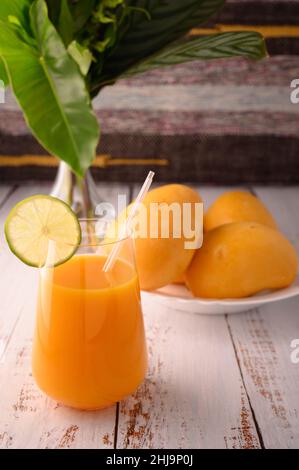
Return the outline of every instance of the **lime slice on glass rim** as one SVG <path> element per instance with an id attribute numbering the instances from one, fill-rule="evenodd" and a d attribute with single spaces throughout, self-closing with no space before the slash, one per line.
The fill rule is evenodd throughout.
<path id="1" fill-rule="evenodd" d="M 81 229 L 79 221 L 76 215 L 68 205 L 59 199 L 51 196 L 43 195 L 35 195 L 24 200 L 19 203 L 12 209 L 5 222 L 5 234 L 7 242 L 11 250 L 21 261 L 30 266 L 37 267 L 42 267 L 46 265 L 48 259 L 50 242 L 52 241 L 55 248 L 51 265 L 57 266 L 69 260 L 76 252 L 81 242 Z"/>

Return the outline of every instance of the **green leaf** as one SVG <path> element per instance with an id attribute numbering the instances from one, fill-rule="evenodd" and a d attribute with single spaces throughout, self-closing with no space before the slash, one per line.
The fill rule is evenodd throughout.
<path id="1" fill-rule="evenodd" d="M 61 6 L 59 15 L 58 26 L 58 31 L 66 47 L 70 44 L 73 39 L 73 37 L 75 29 L 74 21 L 68 5 L 68 1 L 66 0 L 61 0 Z"/>
<path id="2" fill-rule="evenodd" d="M 28 29 L 29 19 L 29 8 L 33 0 L 1 0 L 0 5 L 0 21 L 9 22 L 9 18 L 12 20 L 13 17 L 18 18 L 20 24 L 22 24 L 24 29 Z M 6 87 L 9 83 L 9 80 L 3 60 L 0 56 L 0 80 L 2 80 Z"/>
<path id="3" fill-rule="evenodd" d="M 58 27 L 59 19 L 60 12 L 61 0 L 46 0 L 47 5 L 48 9 L 48 15 L 51 21 L 56 27 L 57 28 Z"/>
<path id="4" fill-rule="evenodd" d="M 133 11 L 124 23 L 119 34 L 119 39 L 116 45 L 110 54 L 105 57 L 103 68 L 99 76 L 96 66 L 91 68 L 91 85 L 93 96 L 97 93 L 104 84 L 115 81 L 116 78 L 135 64 L 165 47 L 169 44 L 185 35 L 193 26 L 197 26 L 205 22 L 217 11 L 223 6 L 225 0 L 135 0 L 127 0 L 127 6 L 140 8 L 147 11 L 150 16 L 150 21 L 143 11 Z"/>
<path id="5" fill-rule="evenodd" d="M 25 42 L 9 24 L 0 21 L 0 54 L 5 61 L 14 93 L 24 113 L 27 123 L 36 137 L 49 152 L 68 163 L 77 174 L 82 176 L 93 160 L 99 135 L 98 123 L 91 106 L 84 80 L 77 66 L 68 53 L 60 37 L 48 17 L 46 4 L 44 0 L 35 0 L 30 10 L 32 36 L 35 42 L 35 47 Z"/>
<path id="6" fill-rule="evenodd" d="M 33 0 L 1 0 L 0 5 L 0 20 L 4 21 L 4 22 L 8 21 L 9 16 L 17 18 L 22 25 L 24 29 L 28 32 L 29 28 L 29 10 L 30 6 L 33 2 Z"/>
<path id="7" fill-rule="evenodd" d="M 123 74 L 122 78 L 126 78 L 133 75 L 143 73 L 150 70 L 162 67 L 199 60 L 207 60 L 219 58 L 226 58 L 240 56 L 258 60 L 266 57 L 266 49 L 263 37 L 257 32 L 231 32 L 226 33 L 221 33 L 184 42 L 180 44 L 174 44 L 167 47 L 163 50 L 147 58 L 131 68 Z"/>
<path id="8" fill-rule="evenodd" d="M 83 31 L 77 36 L 77 41 L 89 48 L 96 58 L 95 62 L 102 62 L 104 55 L 103 53 L 113 48 L 116 42 L 119 28 L 121 22 L 125 11 L 127 11 L 126 0 L 103 0 L 98 3 L 96 7 L 93 11 L 90 19 Z"/>
<path id="9" fill-rule="evenodd" d="M 82 29 L 86 22 L 91 15 L 94 8 L 97 0 L 80 0 L 74 1 L 70 0 L 66 0 L 67 7 L 70 13 L 73 20 L 73 32 L 75 33 Z M 61 13 L 62 0 L 46 0 L 47 6 L 48 6 L 49 16 L 50 19 L 56 28 L 59 29 Z"/>
<path id="10" fill-rule="evenodd" d="M 79 0 L 75 3 L 70 5 L 71 12 L 75 22 L 75 31 L 77 32 L 81 30 L 91 15 L 94 8 L 96 4 L 96 0 Z"/>
<path id="11" fill-rule="evenodd" d="M 6 87 L 8 85 L 9 81 L 6 71 L 4 62 L 3 61 L 0 56 L 0 81 L 2 81 Z"/>
<path id="12" fill-rule="evenodd" d="M 72 41 L 68 48 L 69 53 L 78 65 L 83 76 L 86 76 L 90 67 L 93 57 L 89 49 L 83 47 L 75 41 Z"/>

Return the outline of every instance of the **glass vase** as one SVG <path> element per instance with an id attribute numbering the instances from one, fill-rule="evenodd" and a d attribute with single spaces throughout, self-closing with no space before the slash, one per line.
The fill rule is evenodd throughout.
<path id="1" fill-rule="evenodd" d="M 53 187 L 50 194 L 60 199 L 69 204 L 78 216 L 84 218 L 93 218 L 96 214 L 96 207 L 103 201 L 99 195 L 97 187 L 90 170 L 87 170 L 85 177 L 81 179 L 76 176 L 65 162 L 60 162 L 57 175 Z M 109 214 L 113 219 L 114 214 Z"/>

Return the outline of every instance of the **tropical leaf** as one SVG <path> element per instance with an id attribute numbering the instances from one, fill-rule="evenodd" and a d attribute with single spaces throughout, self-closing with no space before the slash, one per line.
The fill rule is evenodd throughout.
<path id="1" fill-rule="evenodd" d="M 46 4 L 44 0 L 35 0 L 30 10 L 31 33 L 36 46 L 27 43 L 9 23 L 0 22 L 0 55 L 5 61 L 14 93 L 23 111 L 28 124 L 36 137 L 48 151 L 67 162 L 77 174 L 82 176 L 93 160 L 99 135 L 97 119 L 92 111 L 84 80 L 77 66 L 68 53 L 60 37 L 48 17 Z M 9 4 L 11 0 L 0 0 Z"/>
<path id="2" fill-rule="evenodd" d="M 66 0 L 61 0 L 61 4 L 58 21 L 58 26 L 57 28 L 60 35 L 66 47 L 72 42 L 75 30 L 75 26 L 73 18 L 69 8 L 68 1 Z"/>
<path id="3" fill-rule="evenodd" d="M 81 30 L 86 23 L 88 19 L 91 15 L 94 8 L 96 4 L 96 0 L 78 0 L 77 2 L 70 5 L 70 9 L 75 22 L 75 31 L 77 32 Z"/>
<path id="4" fill-rule="evenodd" d="M 225 0 L 125 0 L 38 0 L 0 0 L 0 72 L 11 85 L 29 126 L 39 141 L 52 153 L 68 163 L 78 175 L 83 175 L 93 160 L 99 135 L 98 123 L 91 107 L 90 98 L 96 95 L 105 85 L 112 84 L 117 80 L 156 68 L 196 60 L 207 60 L 222 57 L 243 56 L 258 59 L 267 55 L 263 39 L 258 33 L 250 32 L 224 33 L 190 40 L 182 39 L 190 29 L 205 22 L 224 5 Z"/>
<path id="5" fill-rule="evenodd" d="M 96 66 L 91 68 L 91 80 L 92 94 L 95 95 L 104 84 L 112 82 L 120 75 L 135 64 L 163 48 L 167 45 L 183 36 L 194 26 L 198 26 L 206 21 L 217 11 L 223 6 L 225 0 L 183 0 L 166 0 L 162 1 L 158 0 L 128 0 L 127 4 L 132 7 L 139 8 L 148 12 L 150 16 L 150 21 L 143 11 L 135 11 L 129 16 L 119 32 L 119 37 L 113 50 L 104 58 L 102 71 L 99 77 Z"/>
<path id="6" fill-rule="evenodd" d="M 207 60 L 240 56 L 258 60 L 266 56 L 266 49 L 263 37 L 257 32 L 231 32 L 226 33 L 221 33 L 184 42 L 180 44 L 173 44 L 167 47 L 163 50 L 151 56 L 132 67 L 122 75 L 122 79 L 137 74 L 143 73 L 150 70 L 162 67 L 199 60 Z"/>
<path id="7" fill-rule="evenodd" d="M 6 22 L 10 16 L 18 18 L 19 21 L 22 25 L 24 29 L 28 32 L 30 28 L 29 25 L 30 24 L 29 17 L 29 9 L 34 0 L 1 0 L 0 5 L 0 20 Z"/>
<path id="8" fill-rule="evenodd" d="M 66 15 L 67 17 L 66 21 L 70 24 L 70 18 L 72 21 L 72 30 L 74 34 L 81 30 L 91 15 L 94 8 L 96 4 L 97 0 L 79 0 L 75 1 L 69 0 L 46 0 L 47 5 L 50 19 L 58 31 L 63 35 L 64 31 L 62 25 L 65 21 L 63 12 L 66 11 Z M 69 25 L 66 27 L 69 28 Z"/>
<path id="9" fill-rule="evenodd" d="M 90 67 L 93 58 L 91 53 L 90 53 L 89 49 L 83 47 L 74 40 L 69 44 L 68 49 L 69 53 L 78 65 L 83 76 L 86 76 Z"/>
<path id="10" fill-rule="evenodd" d="M 0 21 L 8 22 L 10 17 L 14 17 L 18 19 L 24 29 L 27 33 L 29 21 L 29 8 L 33 0 L 1 0 L 0 5 Z M 0 56 L 0 80 L 2 80 L 6 86 L 9 82 L 3 58 L 2 60 Z"/>
<path id="11" fill-rule="evenodd" d="M 46 0 L 47 5 L 48 9 L 48 14 L 51 21 L 55 26 L 57 28 L 59 22 L 60 10 L 61 4 L 61 0 Z"/>

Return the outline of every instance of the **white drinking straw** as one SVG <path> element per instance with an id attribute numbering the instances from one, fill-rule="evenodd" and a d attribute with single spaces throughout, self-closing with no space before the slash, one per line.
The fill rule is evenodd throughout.
<path id="1" fill-rule="evenodd" d="M 120 234 L 120 240 L 126 237 L 127 234 L 134 217 L 137 214 L 139 207 L 147 193 L 148 192 L 155 174 L 153 171 L 150 171 L 134 203 L 126 221 L 123 225 Z M 104 272 L 108 272 L 113 267 L 121 247 L 121 243 L 116 243 L 109 255 L 104 265 L 103 270 Z"/>

